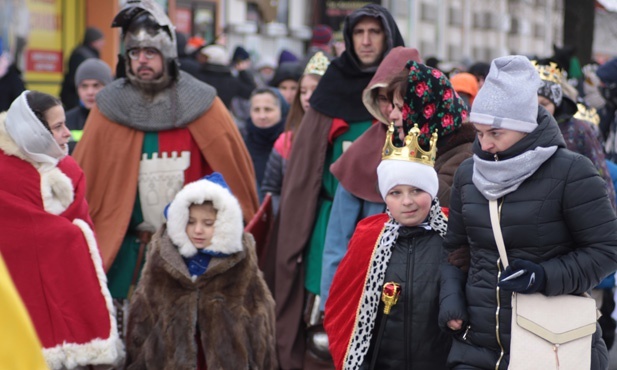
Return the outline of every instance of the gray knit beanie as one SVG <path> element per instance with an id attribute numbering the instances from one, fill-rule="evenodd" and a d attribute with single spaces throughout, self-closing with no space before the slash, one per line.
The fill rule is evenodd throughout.
<path id="1" fill-rule="evenodd" d="M 482 87 L 478 93 L 471 108 L 470 119 L 471 123 L 490 125 L 495 128 L 502 128 L 527 133 L 531 132 L 537 127 L 538 99 L 537 90 L 542 84 L 537 72 L 527 57 L 518 55 L 497 58 L 493 60 L 488 74 Z"/>
<path id="2" fill-rule="evenodd" d="M 96 80 L 100 82 L 104 85 L 109 84 L 113 79 L 112 73 L 110 67 L 106 63 L 99 59 L 95 58 L 89 58 L 82 62 L 79 66 L 76 71 L 75 78 L 75 86 L 78 87 L 82 81 L 90 79 Z"/>

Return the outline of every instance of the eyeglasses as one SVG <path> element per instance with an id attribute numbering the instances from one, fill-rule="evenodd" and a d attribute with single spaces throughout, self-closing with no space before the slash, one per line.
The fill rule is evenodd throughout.
<path id="1" fill-rule="evenodd" d="M 159 54 L 158 50 L 154 48 L 148 47 L 144 48 L 135 48 L 128 50 L 127 54 L 131 60 L 138 60 L 141 53 L 143 52 L 146 59 L 150 60 L 154 58 L 155 56 Z"/>

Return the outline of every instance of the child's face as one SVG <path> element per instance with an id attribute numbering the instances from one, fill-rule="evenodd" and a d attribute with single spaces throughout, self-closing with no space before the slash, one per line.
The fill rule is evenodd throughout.
<path id="1" fill-rule="evenodd" d="M 397 185 L 390 189 L 386 195 L 385 202 L 393 218 L 402 225 L 407 226 L 416 226 L 425 221 L 429 213 L 431 206 L 431 196 L 427 192 L 409 185 Z"/>
<path id="2" fill-rule="evenodd" d="M 198 249 L 202 249 L 210 245 L 214 230 L 214 225 L 216 218 L 216 212 L 212 205 L 208 204 L 199 205 L 195 204 L 189 207 L 189 219 L 186 228 L 187 235 L 193 244 Z"/>

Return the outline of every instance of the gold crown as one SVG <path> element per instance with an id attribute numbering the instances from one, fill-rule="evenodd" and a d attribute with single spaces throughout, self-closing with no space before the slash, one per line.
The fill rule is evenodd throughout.
<path id="1" fill-rule="evenodd" d="M 319 51 L 310 59 L 304 71 L 304 75 L 309 74 L 313 74 L 323 76 L 330 63 L 329 59 L 322 53 L 324 52 Z"/>
<path id="2" fill-rule="evenodd" d="M 536 60 L 531 61 L 539 75 L 542 80 L 552 82 L 558 84 L 562 84 L 564 77 L 563 73 L 556 63 L 550 61 L 549 65 L 539 65 Z"/>
<path id="3" fill-rule="evenodd" d="M 596 109 L 592 107 L 588 107 L 580 103 L 577 104 L 578 111 L 575 113 L 574 118 L 586 121 L 598 126 L 600 122 L 600 117 L 598 114 Z"/>
<path id="4" fill-rule="evenodd" d="M 389 126 L 382 154 L 382 160 L 401 160 L 417 162 L 433 167 L 435 161 L 437 149 L 436 145 L 438 137 L 437 130 L 432 134 L 429 144 L 430 148 L 427 152 L 421 148 L 418 142 L 418 138 L 421 133 L 416 123 L 406 137 L 404 143 L 404 147 L 397 147 L 393 145 L 392 140 L 394 132 L 394 124 L 392 121 Z"/>

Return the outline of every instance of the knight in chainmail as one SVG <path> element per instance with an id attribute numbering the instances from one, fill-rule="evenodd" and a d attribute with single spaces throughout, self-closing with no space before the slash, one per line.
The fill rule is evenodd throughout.
<path id="1" fill-rule="evenodd" d="M 112 27 L 121 27 L 124 46 L 116 71 L 118 76 L 123 75 L 100 91 L 96 98 L 97 106 L 91 110 L 83 136 L 75 150 L 74 157 L 83 168 L 87 181 L 87 197 L 108 279 L 109 288 L 115 299 L 126 299 L 138 279 L 150 235 L 164 222 L 163 209 L 183 186 L 215 171 L 222 173 L 242 206 L 244 221 L 249 222 L 258 207 L 255 176 L 251 160 L 241 137 L 230 115 L 213 87 L 197 80 L 179 69 L 174 27 L 160 6 L 152 0 L 129 0 L 113 20 Z"/>

